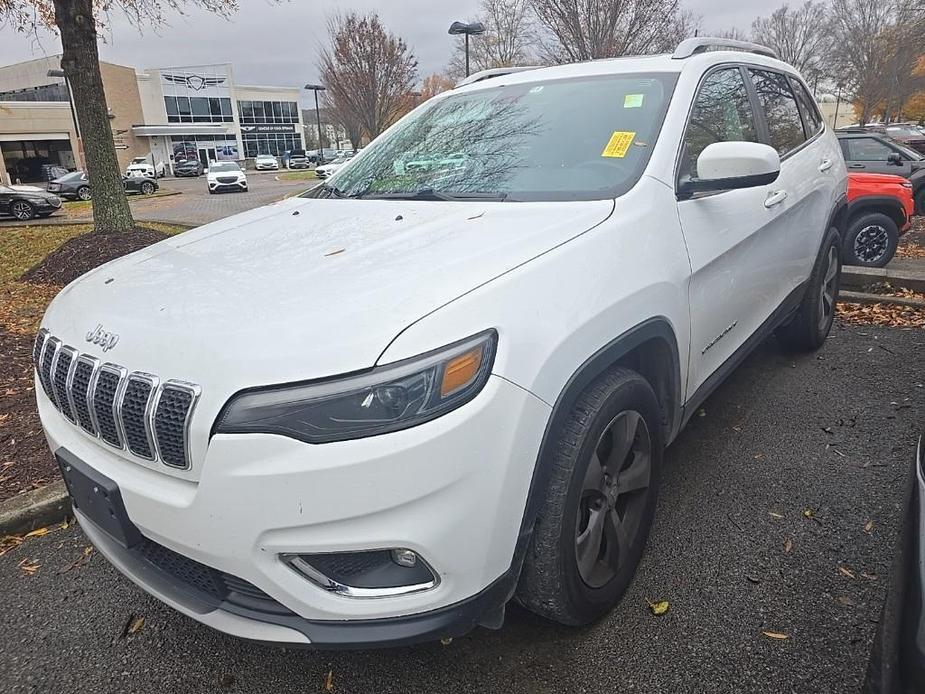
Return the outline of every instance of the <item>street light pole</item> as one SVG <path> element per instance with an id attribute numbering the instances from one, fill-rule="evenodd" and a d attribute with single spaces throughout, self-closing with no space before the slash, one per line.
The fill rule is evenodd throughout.
<path id="1" fill-rule="evenodd" d="M 465 23 L 457 21 L 450 26 L 448 33 L 451 35 L 457 35 L 461 34 L 465 36 L 465 70 L 467 78 L 470 74 L 469 45 L 469 39 L 470 35 L 480 35 L 485 32 L 485 28 L 483 24 L 479 22 Z"/>
<path id="2" fill-rule="evenodd" d="M 327 90 L 324 86 L 316 84 L 306 84 L 304 88 L 307 90 L 312 90 L 314 93 L 316 108 L 316 119 L 318 138 L 318 154 L 316 162 L 316 166 L 323 164 L 323 154 L 322 133 L 320 117 L 319 97 L 318 96 L 319 91 L 323 91 Z"/>
<path id="3" fill-rule="evenodd" d="M 82 169 L 82 139 L 76 112 L 73 101 L 73 96 L 69 80 L 65 72 L 60 69 L 50 69 L 46 72 L 48 77 L 57 77 L 64 78 L 68 95 L 68 101 L 77 140 L 78 151 L 75 155 L 75 161 L 78 169 Z"/>

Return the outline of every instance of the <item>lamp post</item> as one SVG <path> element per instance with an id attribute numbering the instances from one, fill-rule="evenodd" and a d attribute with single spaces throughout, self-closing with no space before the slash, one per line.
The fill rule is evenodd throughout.
<path id="1" fill-rule="evenodd" d="M 480 22 L 476 22 L 466 23 L 455 21 L 450 27 L 448 31 L 449 35 L 459 35 L 461 34 L 465 36 L 465 70 L 467 78 L 470 74 L 469 49 L 469 39 L 470 35 L 482 35 L 485 31 L 485 26 Z"/>
<path id="2" fill-rule="evenodd" d="M 75 161 L 77 168 L 82 169 L 82 139 L 78 120 L 76 115 L 70 83 L 66 73 L 60 69 L 49 69 L 46 73 L 48 77 L 55 77 L 64 78 L 68 94 L 68 101 L 77 140 L 78 150 L 75 154 Z"/>
<path id="3" fill-rule="evenodd" d="M 316 162 L 316 167 L 324 163 L 321 122 L 320 121 L 320 113 L 318 92 L 327 90 L 324 86 L 316 84 L 306 84 L 304 89 L 313 91 L 315 100 L 316 110 L 316 119 L 318 138 L 318 154 Z"/>

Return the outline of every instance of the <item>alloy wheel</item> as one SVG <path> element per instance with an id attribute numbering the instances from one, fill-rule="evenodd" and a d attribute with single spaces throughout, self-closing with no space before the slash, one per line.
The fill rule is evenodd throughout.
<path id="1" fill-rule="evenodd" d="M 583 581 L 591 588 L 599 588 L 607 584 L 617 573 L 639 533 L 652 473 L 652 441 L 644 418 L 636 411 L 628 410 L 618 414 L 605 428 L 594 449 L 583 481 L 576 525 L 575 547 L 578 570 Z"/>
<path id="2" fill-rule="evenodd" d="M 12 205 L 11 212 L 16 219 L 24 221 L 32 218 L 33 211 L 31 205 L 23 201 L 15 201 Z"/>
<path id="3" fill-rule="evenodd" d="M 78 192 L 78 196 L 80 200 L 86 201 L 91 199 L 91 193 L 88 187 L 81 187 Z"/>
<path id="4" fill-rule="evenodd" d="M 886 229 L 880 225 L 870 225 L 863 228 L 856 236 L 854 242 L 854 254 L 860 260 L 866 263 L 875 263 L 881 259 L 886 252 L 889 245 L 889 235 Z"/>
<path id="5" fill-rule="evenodd" d="M 820 291 L 819 310 L 819 326 L 820 330 L 825 331 L 834 314 L 836 295 L 838 272 L 838 252 L 835 246 L 831 246 L 828 252 L 825 273 Z"/>

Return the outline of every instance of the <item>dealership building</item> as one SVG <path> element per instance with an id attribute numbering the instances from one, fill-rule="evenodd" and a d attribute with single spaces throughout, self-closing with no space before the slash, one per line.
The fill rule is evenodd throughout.
<path id="1" fill-rule="evenodd" d="M 273 87 L 236 84 L 231 63 L 138 70 L 102 61 L 101 70 L 112 132 L 120 164 L 123 170 L 134 157 L 150 157 L 169 166 L 180 159 L 198 158 L 206 165 L 213 160 L 233 160 L 242 162 L 259 154 L 283 155 L 288 150 L 302 148 L 303 125 L 297 87 Z M 65 78 L 48 76 L 49 71 L 59 70 L 60 55 L 0 67 L 0 177 L 23 183 L 42 180 L 45 164 L 74 168 L 83 166 Z"/>

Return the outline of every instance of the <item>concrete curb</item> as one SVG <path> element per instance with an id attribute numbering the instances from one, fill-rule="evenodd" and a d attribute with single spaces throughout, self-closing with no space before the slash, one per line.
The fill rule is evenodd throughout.
<path id="1" fill-rule="evenodd" d="M 25 533 L 38 528 L 61 522 L 72 513 L 71 506 L 66 487 L 62 479 L 32 491 L 21 494 L 0 503 L 0 535 L 9 535 Z"/>
<path id="2" fill-rule="evenodd" d="M 847 291 L 839 291 L 839 302 L 867 304 L 875 304 L 879 303 L 896 305 L 920 309 L 925 309 L 925 300 L 920 299 L 861 292 Z"/>
<path id="3" fill-rule="evenodd" d="M 871 284 L 882 282 L 891 284 L 893 286 L 905 288 L 915 291 L 925 291 L 925 272 L 919 273 L 907 270 L 895 270 L 887 268 L 870 268 L 850 266 L 842 267 L 841 281 L 842 285 L 848 287 L 862 288 Z"/>

